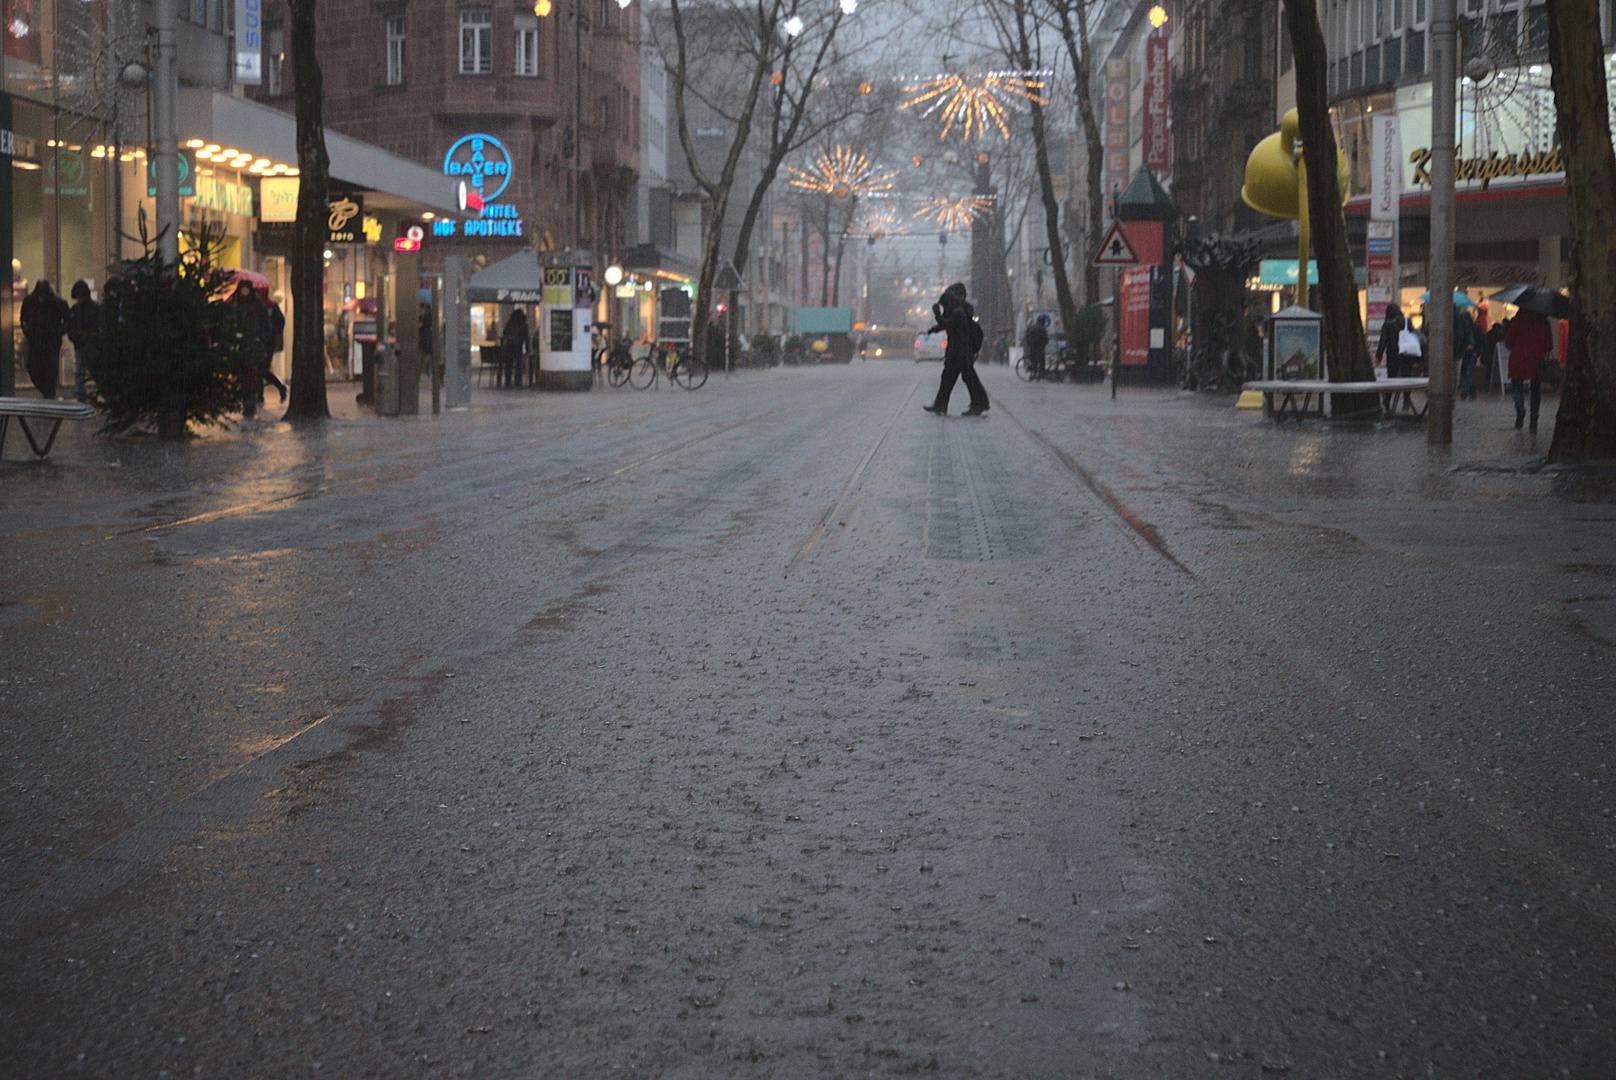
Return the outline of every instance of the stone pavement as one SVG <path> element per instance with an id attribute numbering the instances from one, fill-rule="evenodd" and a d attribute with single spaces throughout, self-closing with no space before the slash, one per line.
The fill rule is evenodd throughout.
<path id="1" fill-rule="evenodd" d="M 857 365 L 716 378 L 700 393 L 549 395 L 480 391 L 470 412 L 382 421 L 332 399 L 339 418 L 310 432 L 261 421 L 179 448 L 77 435 L 50 464 L 0 466 L 0 526 L 14 555 L 1 581 L 1 742 L 0 1067 L 10 1075 L 831 1076 L 1346 1075 L 1586 1075 L 1609 1058 L 1611 944 L 1601 883 L 1610 867 L 1608 640 L 1596 635 L 1613 560 L 1609 477 L 1532 467 L 1541 451 L 1496 400 L 1461 404 L 1454 448 L 1430 448 L 1414 425 L 1272 425 L 1219 401 L 1159 391 L 1025 385 L 990 369 L 994 410 L 981 422 L 922 416 L 936 368 Z"/>

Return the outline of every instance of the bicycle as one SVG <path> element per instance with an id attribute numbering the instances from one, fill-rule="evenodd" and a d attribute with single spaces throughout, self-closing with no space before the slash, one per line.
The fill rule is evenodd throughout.
<path id="1" fill-rule="evenodd" d="M 642 390 L 655 382 L 659 372 L 665 373 L 671 381 L 687 390 L 694 390 L 704 385 L 708 377 L 708 368 L 704 361 L 697 358 L 689 344 L 679 346 L 664 346 L 654 349 L 650 354 L 634 362 L 629 378 L 630 385 Z"/>
<path id="2" fill-rule="evenodd" d="M 1073 366 L 1068 351 L 1062 347 L 1046 354 L 1041 372 L 1035 372 L 1025 353 L 1016 361 L 1015 370 L 1018 377 L 1025 381 L 1052 381 L 1059 382 L 1068 381 L 1073 378 Z"/>
<path id="3" fill-rule="evenodd" d="M 600 352 L 600 364 L 604 368 L 608 383 L 613 387 L 619 387 L 631 381 L 631 375 L 635 361 L 631 352 L 628 338 L 622 337 L 608 347 L 603 347 Z"/>

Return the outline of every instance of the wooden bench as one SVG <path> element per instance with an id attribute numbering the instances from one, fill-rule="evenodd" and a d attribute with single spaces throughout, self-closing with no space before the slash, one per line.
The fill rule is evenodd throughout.
<path id="1" fill-rule="evenodd" d="M 76 402 L 12 397 L 0 397 L 0 455 L 2 457 L 11 419 L 15 417 L 36 457 L 42 460 L 48 455 L 63 422 L 67 420 L 87 420 L 95 417 L 96 412 L 90 405 Z M 29 424 L 30 419 L 50 423 L 42 444 Z"/>
<path id="2" fill-rule="evenodd" d="M 1383 407 L 1388 414 L 1419 418 L 1425 415 L 1427 401 L 1423 398 L 1417 407 L 1412 396 L 1416 391 L 1428 395 L 1429 379 L 1425 377 L 1406 377 L 1354 382 L 1332 382 L 1324 380 L 1258 380 L 1244 384 L 1243 390 L 1259 392 L 1263 395 L 1265 414 L 1282 421 L 1287 415 L 1299 420 L 1313 414 L 1323 418 L 1329 416 L 1330 395 L 1375 393 L 1384 396 Z"/>

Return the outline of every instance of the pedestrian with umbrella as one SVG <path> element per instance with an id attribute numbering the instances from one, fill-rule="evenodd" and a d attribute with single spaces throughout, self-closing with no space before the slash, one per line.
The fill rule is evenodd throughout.
<path id="1" fill-rule="evenodd" d="M 1529 418 L 1529 432 L 1537 433 L 1541 395 L 1541 366 L 1553 347 L 1553 332 L 1549 319 L 1570 318 L 1572 305 L 1564 295 L 1539 284 L 1502 290 L 1489 298 L 1516 305 L 1519 313 L 1510 322 L 1504 341 L 1509 357 L 1508 375 L 1516 412 L 1515 426 L 1518 431 Z"/>

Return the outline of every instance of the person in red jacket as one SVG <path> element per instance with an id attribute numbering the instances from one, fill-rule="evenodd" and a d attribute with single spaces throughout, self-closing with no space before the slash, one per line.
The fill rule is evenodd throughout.
<path id="1" fill-rule="evenodd" d="M 1530 432 L 1537 432 L 1540 407 L 1540 379 L 1541 367 L 1552 346 L 1552 332 L 1548 319 L 1539 313 L 1523 309 L 1510 322 L 1504 341 L 1509 351 L 1508 375 L 1516 413 L 1515 429 L 1520 429 L 1527 418 L 1526 394 L 1530 390 Z"/>

